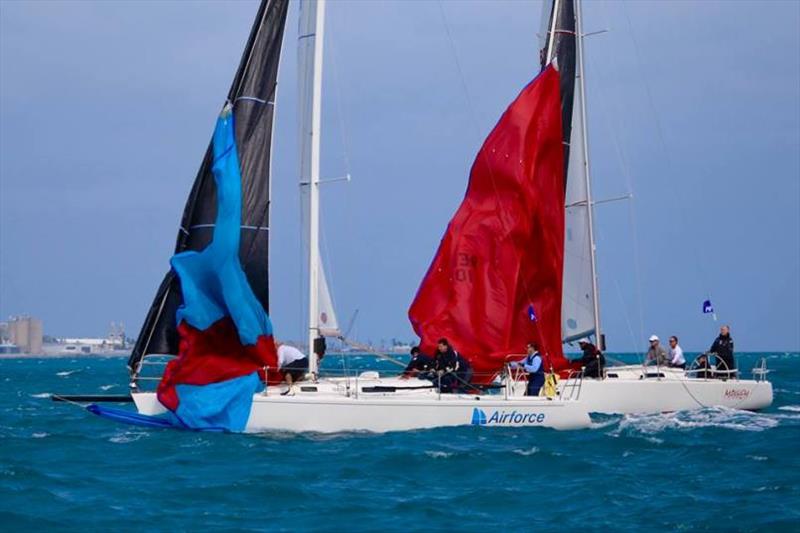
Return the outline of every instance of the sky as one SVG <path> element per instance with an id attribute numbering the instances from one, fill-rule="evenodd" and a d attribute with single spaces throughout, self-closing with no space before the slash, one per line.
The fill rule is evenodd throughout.
<path id="1" fill-rule="evenodd" d="M 739 350 L 800 350 L 800 2 L 625 2 L 597 0 L 584 5 L 585 31 L 609 30 L 586 38 L 587 107 L 594 196 L 598 200 L 633 194 L 632 199 L 595 207 L 602 321 L 610 351 L 641 351 L 649 334 L 678 335 L 685 350 L 702 350 L 709 346 L 721 322 L 730 323 Z M 0 317 L 24 313 L 43 318 L 45 333 L 58 336 L 103 336 L 112 321 L 125 323 L 129 336 L 136 335 L 170 259 L 182 210 L 236 67 L 258 5 L 252 2 L 1 2 L 0 7 Z M 323 186 L 323 254 L 339 321 L 346 326 L 358 309 L 352 335 L 363 341 L 414 340 L 406 313 L 449 220 L 462 199 L 473 157 L 506 106 L 537 72 L 540 2 L 330 2 L 327 10 L 323 99 L 322 176 L 329 179 L 350 173 L 353 181 Z M 305 325 L 297 141 L 296 5 L 291 5 L 280 69 L 273 163 L 271 315 L 279 338 L 303 339 Z M 712 298 L 719 322 L 701 313 L 702 300 Z"/>

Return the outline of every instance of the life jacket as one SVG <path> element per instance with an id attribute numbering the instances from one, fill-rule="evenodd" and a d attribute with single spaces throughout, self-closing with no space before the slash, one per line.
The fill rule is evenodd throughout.
<path id="1" fill-rule="evenodd" d="M 533 373 L 529 373 L 529 380 L 536 376 L 544 375 L 544 364 L 543 360 L 541 356 L 538 352 L 533 353 L 535 354 L 530 354 L 526 357 L 525 364 L 529 366 L 533 364 L 534 359 L 538 357 L 540 361 L 539 369 Z"/>

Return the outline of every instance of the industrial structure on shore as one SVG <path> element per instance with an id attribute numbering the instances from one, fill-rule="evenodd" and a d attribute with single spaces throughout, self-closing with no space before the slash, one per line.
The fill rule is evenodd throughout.
<path id="1" fill-rule="evenodd" d="M 15 316 L 10 318 L 8 322 L 4 322 L 0 323 L 0 354 L 6 353 L 7 354 L 24 353 L 29 354 L 39 354 L 43 353 L 43 328 L 42 321 L 36 318 L 28 316 Z"/>
<path id="2" fill-rule="evenodd" d="M 73 338 L 60 338 L 48 337 L 43 334 L 43 324 L 40 319 L 32 317 L 27 316 L 11 316 L 7 322 L 0 322 L 0 355 L 51 355 L 55 356 L 72 355 L 108 355 L 123 354 L 129 352 L 130 339 L 126 339 L 124 324 L 111 322 L 109 334 L 104 338 L 91 338 L 87 337 Z"/>

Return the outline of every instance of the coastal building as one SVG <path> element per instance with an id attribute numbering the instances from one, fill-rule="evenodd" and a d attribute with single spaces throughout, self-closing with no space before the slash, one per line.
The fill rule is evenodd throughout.
<path id="1" fill-rule="evenodd" d="M 36 318 L 28 316 L 17 316 L 10 319 L 7 324 L 8 340 L 19 348 L 20 352 L 30 354 L 41 354 L 43 342 L 43 328 L 42 321 Z"/>
<path id="2" fill-rule="evenodd" d="M 59 338 L 52 342 L 44 345 L 44 354 L 56 356 L 73 355 L 117 355 L 130 353 L 129 351 L 123 323 L 112 323 L 109 333 L 106 338 L 93 338 L 89 337 L 71 338 Z"/>

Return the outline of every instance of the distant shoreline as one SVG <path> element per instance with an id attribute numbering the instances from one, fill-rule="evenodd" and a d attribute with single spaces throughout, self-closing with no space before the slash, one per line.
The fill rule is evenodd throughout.
<path id="1" fill-rule="evenodd" d="M 54 354 L 50 355 L 40 354 L 0 354 L 0 359 L 54 359 L 77 358 L 126 358 L 130 356 L 130 354 L 97 354 L 76 353 L 72 354 Z"/>
<path id="2" fill-rule="evenodd" d="M 40 354 L 36 355 L 30 354 L 0 354 L 0 360 L 9 359 L 35 359 L 39 360 L 54 359 L 96 359 L 119 358 L 128 358 L 131 354 L 96 354 L 76 353 L 74 354 L 58 354 L 48 355 Z M 758 351 L 737 352 L 737 356 L 743 356 L 792 355 L 800 355 L 800 350 L 764 350 Z M 380 357 L 374 354 L 366 352 L 351 352 L 347 353 L 335 352 L 330 352 L 325 356 L 330 357 L 355 356 L 361 357 L 367 356 Z M 628 356 L 641 357 L 641 355 L 635 352 L 606 352 L 610 356 L 624 357 Z M 686 354 L 694 356 L 702 352 L 687 351 Z M 573 358 L 577 357 L 581 354 L 571 353 L 566 354 Z M 405 354 L 390 354 L 393 356 L 401 356 Z"/>

